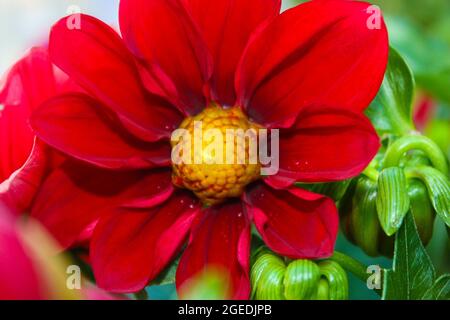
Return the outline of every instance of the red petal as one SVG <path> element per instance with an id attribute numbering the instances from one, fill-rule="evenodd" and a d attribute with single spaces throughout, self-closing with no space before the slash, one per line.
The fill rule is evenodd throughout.
<path id="1" fill-rule="evenodd" d="M 46 298 L 43 293 L 45 288 L 39 278 L 34 264 L 23 245 L 13 219 L 7 209 L 0 205 L 0 300 L 26 300 L 30 299 L 35 300 Z"/>
<path id="2" fill-rule="evenodd" d="M 282 132 L 280 139 L 280 170 L 277 175 L 267 177 L 267 181 L 274 187 L 284 187 L 292 185 L 295 181 L 308 182 L 327 182 L 344 180 L 358 175 L 368 166 L 379 150 L 380 142 L 376 132 L 369 120 L 362 114 L 345 111 L 341 109 L 323 108 L 316 108 L 310 107 L 300 113 L 298 121 L 291 130 Z"/>
<path id="3" fill-rule="evenodd" d="M 38 141 L 34 146 L 30 156 L 22 168 L 13 173 L 9 179 L 0 184 L 0 202 L 7 206 L 11 210 L 19 214 L 28 211 L 42 182 L 51 168 L 54 156 L 51 150 L 42 143 Z"/>
<path id="4" fill-rule="evenodd" d="M 138 56 L 143 59 L 150 69 L 155 65 L 161 68 L 174 83 L 169 83 L 165 76 L 158 79 L 167 87 L 175 87 L 180 99 L 181 108 L 190 114 L 198 113 L 207 103 L 204 97 L 204 85 L 209 79 L 212 68 L 212 63 L 207 48 L 180 0 L 122 0 L 120 4 L 120 25 L 123 36 L 130 49 Z M 154 77 L 161 77 L 157 73 Z"/>
<path id="5" fill-rule="evenodd" d="M 170 170 L 143 172 L 112 172 L 69 162 L 67 162 L 52 173 L 41 187 L 33 206 L 32 216 L 41 222 L 60 243 L 63 248 L 67 248 L 89 236 L 95 224 L 101 215 L 122 205 L 127 205 L 145 197 L 156 202 L 162 201 L 172 194 L 171 174 Z"/>
<path id="6" fill-rule="evenodd" d="M 125 132 L 121 125 L 103 113 L 101 105 L 94 100 L 83 94 L 70 94 L 49 100 L 34 113 L 31 122 L 37 136 L 50 145 L 63 152 L 78 159 L 106 168 L 116 169 L 127 168 L 147 168 L 157 166 L 164 166 L 170 164 L 171 149 L 170 144 L 165 141 L 150 143 L 140 141 Z"/>
<path id="7" fill-rule="evenodd" d="M 176 129 L 181 119 L 181 115 L 173 108 L 156 96 L 148 94 L 142 85 L 135 59 L 127 49 L 121 39 L 115 31 L 101 21 L 89 16 L 81 15 L 81 29 L 71 29 L 67 27 L 67 18 L 61 20 L 53 27 L 50 38 L 50 53 L 54 63 L 58 66 L 92 95 L 117 114 L 119 118 L 132 133 L 145 140 L 154 141 L 164 137 L 170 137 L 171 132 Z"/>
<path id="8" fill-rule="evenodd" d="M 214 60 L 214 73 L 211 80 L 213 93 L 214 98 L 219 101 L 222 105 L 233 105 L 236 100 L 234 85 L 235 72 L 239 61 L 251 35 L 261 23 L 279 14 L 281 4 L 281 0 L 248 0 L 244 1 L 238 0 L 187 0 L 194 19 L 200 27 L 201 31 Z"/>
<path id="9" fill-rule="evenodd" d="M 308 2 L 286 12 L 278 17 L 252 41 L 245 53 L 237 74 L 237 88 L 240 104 L 246 107 L 250 116 L 257 122 L 272 127 L 289 127 L 294 122 L 299 111 L 305 106 L 314 105 L 338 106 L 348 110 L 361 111 L 367 107 L 376 95 L 382 82 L 388 59 L 388 39 L 386 27 L 381 19 L 380 29 L 371 30 L 367 27 L 373 13 L 368 9 L 370 4 L 359 2 L 336 0 L 319 0 Z"/>
<path id="10" fill-rule="evenodd" d="M 177 272 L 177 288 L 181 289 L 190 280 L 208 268 L 218 268 L 229 272 L 230 286 L 228 289 L 228 296 L 233 299 L 248 299 L 250 292 L 249 269 L 250 243 L 250 225 L 246 215 L 244 214 L 241 202 L 230 202 L 220 206 L 216 206 L 206 209 L 198 216 L 193 224 L 190 242 L 181 259 Z"/>
<path id="11" fill-rule="evenodd" d="M 248 192 L 246 197 L 247 209 L 253 217 L 256 226 L 264 241 L 271 249 L 280 254 L 295 259 L 312 259 L 330 257 L 333 252 L 338 230 L 338 217 L 337 210 L 333 201 L 326 197 L 297 188 L 293 188 L 286 190 L 274 190 L 260 182 Z"/>
<path id="12" fill-rule="evenodd" d="M 100 287 L 113 292 L 136 292 L 142 289 L 161 272 L 164 268 L 174 257 L 185 240 L 194 217 L 199 211 L 198 201 L 182 191 L 175 194 L 166 202 L 149 210 L 121 209 L 110 215 L 101 219 L 95 230 L 94 236 L 91 245 L 91 257 L 97 282 Z"/>
<path id="13" fill-rule="evenodd" d="M 43 48 L 33 48 L 26 56 L 16 63 L 6 76 L 4 83 L 0 83 L 0 118 L 0 183 L 8 178 L 13 172 L 21 167 L 29 156 L 31 151 L 34 139 L 34 135 L 28 123 L 29 118 L 32 110 L 45 100 L 55 94 L 55 80 L 51 63 L 48 56 L 47 50 Z"/>

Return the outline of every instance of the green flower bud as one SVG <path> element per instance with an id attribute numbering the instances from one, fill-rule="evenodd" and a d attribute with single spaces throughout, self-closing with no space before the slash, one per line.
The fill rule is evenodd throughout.
<path id="1" fill-rule="evenodd" d="M 310 260 L 302 260 L 288 261 L 264 247 L 255 252 L 251 271 L 252 293 L 252 297 L 257 300 L 324 300 L 342 300 L 348 298 L 348 281 L 346 273 L 336 262 L 330 261 L 322 261 L 318 263 Z"/>
<path id="2" fill-rule="evenodd" d="M 378 256 L 383 255 L 388 257 L 392 257 L 394 246 L 394 237 L 386 234 L 382 227 L 377 209 L 378 189 L 378 183 L 373 181 L 365 176 L 361 176 L 354 181 L 353 186 L 349 189 L 349 193 L 341 203 L 339 210 L 340 211 L 343 231 L 347 238 L 353 243 L 361 248 L 364 252 L 370 256 Z M 430 200 L 426 186 L 420 180 L 414 179 L 410 179 L 407 183 L 407 190 L 405 193 L 409 200 L 409 209 L 413 213 L 421 238 L 425 245 L 430 241 L 432 235 L 436 213 Z M 389 217 L 388 213 L 384 214 Z"/>
<path id="3" fill-rule="evenodd" d="M 339 205 L 344 233 L 350 241 L 362 248 L 368 255 L 373 256 L 383 255 L 391 257 L 393 253 L 394 241 L 393 235 L 398 231 L 406 214 L 410 211 L 414 217 L 422 240 L 425 246 L 429 242 L 432 236 L 436 213 L 450 227 L 450 182 L 448 178 L 448 165 L 444 155 L 434 142 L 425 137 L 416 134 L 402 137 L 390 142 L 386 150 L 381 151 L 362 175 L 354 180 Z"/>
<path id="4" fill-rule="evenodd" d="M 415 219 L 419 234 L 423 243 L 428 244 L 432 238 L 436 214 L 431 202 L 428 199 L 428 191 L 424 183 L 419 180 L 413 179 L 409 182 L 408 191 L 408 195 L 410 199 L 411 207 L 411 211 Z"/>
<path id="5" fill-rule="evenodd" d="M 379 239 L 382 231 L 380 225 L 376 208 L 377 188 L 377 184 L 370 179 L 363 176 L 355 180 L 354 184 L 349 190 L 349 196 L 343 199 L 340 207 L 341 219 L 344 233 L 351 242 L 357 245 L 370 256 L 375 256 L 379 255 Z"/>

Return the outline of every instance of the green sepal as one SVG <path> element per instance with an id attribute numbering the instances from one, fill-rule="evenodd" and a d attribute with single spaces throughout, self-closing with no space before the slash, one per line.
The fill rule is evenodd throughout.
<path id="1" fill-rule="evenodd" d="M 423 182 L 417 179 L 410 179 L 408 182 L 408 194 L 410 201 L 410 209 L 414 217 L 420 237 L 424 245 L 428 244 L 432 237 L 433 233 L 434 225 L 436 214 L 432 204 L 429 198 L 427 188 Z"/>
<path id="2" fill-rule="evenodd" d="M 411 168 L 407 168 L 407 174 L 411 177 L 419 179 L 427 186 L 429 196 L 434 208 L 436 212 L 446 224 L 448 226 L 450 226 L 450 181 L 446 176 L 436 169 L 432 167 L 421 166 L 419 167 Z"/>
<path id="3" fill-rule="evenodd" d="M 397 232 L 401 225 L 405 216 L 409 210 L 410 202 L 407 190 L 407 181 L 403 169 L 396 167 L 392 167 L 383 170 L 379 175 L 377 196 L 376 201 L 376 206 L 379 219 L 382 228 L 388 236 L 391 236 Z"/>

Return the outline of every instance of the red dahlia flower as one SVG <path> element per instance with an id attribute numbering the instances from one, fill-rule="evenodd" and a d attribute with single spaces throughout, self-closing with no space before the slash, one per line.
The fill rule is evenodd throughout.
<path id="1" fill-rule="evenodd" d="M 6 179 L 24 164 L 30 153 L 34 139 L 34 135 L 28 121 L 31 115 L 33 109 L 50 97 L 56 95 L 57 87 L 56 78 L 53 67 L 49 59 L 46 48 L 33 48 L 18 62 L 14 65 L 0 84 L 0 183 Z"/>
<path id="2" fill-rule="evenodd" d="M 388 55 L 388 39 L 384 23 L 377 29 L 368 28 L 368 4 L 341 0 L 319 0 L 306 3 L 280 14 L 280 0 L 233 1 L 229 0 L 121 0 L 120 25 L 123 38 L 105 24 L 89 16 L 81 16 L 81 29 L 69 30 L 65 18 L 55 25 L 50 36 L 50 53 L 54 63 L 82 86 L 88 94 L 63 95 L 44 104 L 33 114 L 32 125 L 40 139 L 78 161 L 69 160 L 50 174 L 37 195 L 31 213 L 43 223 L 66 248 L 75 245 L 82 239 L 90 239 L 90 256 L 99 286 L 115 292 L 130 292 L 142 289 L 163 270 L 182 248 L 188 236 L 189 241 L 180 261 L 177 274 L 178 288 L 209 265 L 226 270 L 230 277 L 229 298 L 247 298 L 250 291 L 249 275 L 250 229 L 252 221 L 267 245 L 276 252 L 292 258 L 323 258 L 332 254 L 338 227 L 336 207 L 331 199 L 294 187 L 293 182 L 323 182 L 341 180 L 358 175 L 370 162 L 378 150 L 379 140 L 372 126 L 362 113 L 375 96 L 382 82 Z M 219 178 L 195 176 L 200 186 L 204 183 L 208 195 L 222 201 L 206 208 L 195 194 L 202 193 L 190 187 L 187 175 L 174 173 L 174 182 L 186 188 L 176 188 L 172 182 L 170 136 L 187 117 L 210 117 L 211 104 L 223 110 L 218 126 L 230 123 L 234 111 L 242 123 L 253 123 L 269 129 L 280 129 L 280 170 L 277 175 L 263 178 L 252 175 L 246 180 L 239 168 L 224 175 L 228 187 L 238 186 L 246 192 L 223 190 Z"/>
<path id="3" fill-rule="evenodd" d="M 51 63 L 47 49 L 43 47 L 34 47 L 9 70 L 0 85 L 0 201 L 13 211 L 19 213 L 28 210 L 37 189 L 47 170 L 47 165 L 55 155 L 41 142 L 35 142 L 34 134 L 29 123 L 32 111 L 45 101 L 65 92 L 80 91 L 78 87 L 60 70 Z"/>

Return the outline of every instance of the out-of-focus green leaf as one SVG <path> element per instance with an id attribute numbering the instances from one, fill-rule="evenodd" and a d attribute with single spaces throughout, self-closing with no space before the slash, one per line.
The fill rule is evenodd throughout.
<path id="1" fill-rule="evenodd" d="M 180 289 L 180 297 L 185 300 L 222 300 L 229 299 L 228 292 L 230 280 L 226 272 L 222 270 L 209 267 L 189 281 Z"/>
<path id="2" fill-rule="evenodd" d="M 412 104 L 415 86 L 412 72 L 404 60 L 397 51 L 391 48 L 389 56 L 389 62 L 384 81 L 376 98 L 372 103 L 366 112 L 377 130 L 381 134 L 387 133 L 401 135 L 414 130 L 412 118 Z"/>
<path id="3" fill-rule="evenodd" d="M 445 41 L 442 37 L 432 36 L 432 33 L 428 34 L 416 26 L 411 21 L 397 17 L 394 18 L 390 17 L 387 21 L 392 46 L 398 50 L 411 67 L 418 85 L 439 99 L 448 103 L 450 102 L 450 92 L 448 89 L 450 86 L 450 44 Z"/>

